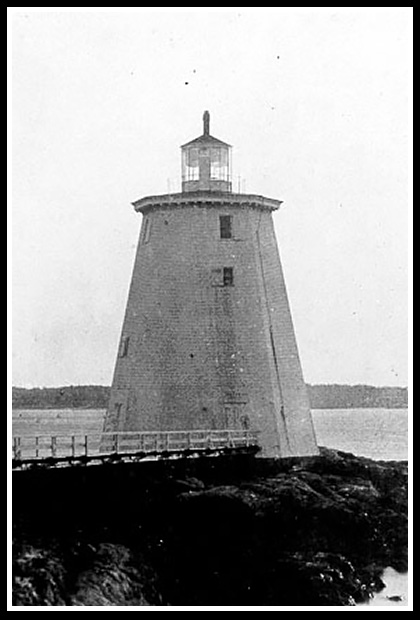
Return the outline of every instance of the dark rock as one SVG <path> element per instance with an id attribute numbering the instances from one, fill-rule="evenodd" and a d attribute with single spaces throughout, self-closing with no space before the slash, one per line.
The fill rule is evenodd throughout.
<path id="1" fill-rule="evenodd" d="M 15 544 L 15 557 L 13 563 L 13 606 L 58 606 L 67 605 L 68 600 L 65 585 L 65 571 L 62 559 L 55 549 L 47 546 L 41 549 L 27 544 Z"/>
<path id="2" fill-rule="evenodd" d="M 386 566 L 407 570 L 407 463 L 378 462 L 323 448 L 319 457 L 274 460 L 226 458 L 90 468 L 33 475 L 28 472 L 16 478 L 15 527 L 15 599 L 18 605 L 254 605 L 353 605 L 384 587 L 379 575 Z M 35 513 L 31 508 L 35 503 L 40 508 Z"/>
<path id="3" fill-rule="evenodd" d="M 74 606 L 140 606 L 157 605 L 161 604 L 161 600 L 153 585 L 157 578 L 142 557 L 134 560 L 129 549 L 121 545 L 113 545 L 108 543 L 99 545 L 87 566 L 78 574 L 70 598 L 70 604 Z"/>

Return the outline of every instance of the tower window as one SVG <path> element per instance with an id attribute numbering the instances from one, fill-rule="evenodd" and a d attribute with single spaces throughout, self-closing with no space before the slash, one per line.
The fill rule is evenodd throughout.
<path id="1" fill-rule="evenodd" d="M 150 232 L 151 224 L 149 218 L 146 218 L 144 224 L 143 239 L 143 243 L 147 243 L 149 240 L 150 236 Z"/>
<path id="2" fill-rule="evenodd" d="M 120 357 L 125 357 L 128 355 L 129 341 L 129 337 L 124 337 L 121 343 L 120 352 Z"/>
<path id="3" fill-rule="evenodd" d="M 227 215 L 221 215 L 223 216 L 219 216 L 220 226 L 220 238 L 225 239 L 231 239 L 232 237 L 232 217 Z"/>
<path id="4" fill-rule="evenodd" d="M 233 286 L 233 268 L 229 267 L 225 267 L 224 269 L 223 267 L 223 286 Z"/>

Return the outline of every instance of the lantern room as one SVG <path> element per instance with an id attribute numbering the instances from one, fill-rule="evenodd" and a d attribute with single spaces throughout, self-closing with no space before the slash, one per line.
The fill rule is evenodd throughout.
<path id="1" fill-rule="evenodd" d="M 207 110 L 203 116 L 203 134 L 199 137 L 185 144 L 181 147 L 182 157 L 182 192 L 203 191 L 232 192 L 230 173 L 231 165 L 231 146 L 219 140 L 210 135 L 210 116 Z"/>

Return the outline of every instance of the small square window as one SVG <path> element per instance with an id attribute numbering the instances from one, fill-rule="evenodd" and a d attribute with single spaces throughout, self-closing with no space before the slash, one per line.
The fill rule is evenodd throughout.
<path id="1" fill-rule="evenodd" d="M 223 216 L 219 216 L 220 226 L 220 238 L 223 239 L 231 239 L 232 237 L 232 217 L 228 215 L 221 215 Z"/>
<path id="2" fill-rule="evenodd" d="M 233 268 L 229 267 L 225 267 L 224 269 L 223 267 L 223 286 L 233 286 Z"/>

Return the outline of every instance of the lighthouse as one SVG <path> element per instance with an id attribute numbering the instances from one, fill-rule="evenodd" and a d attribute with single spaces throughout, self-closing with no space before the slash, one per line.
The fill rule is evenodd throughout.
<path id="1" fill-rule="evenodd" d="M 231 176 L 231 146 L 210 134 L 210 114 L 206 111 L 203 117 L 203 134 L 181 147 L 182 167 L 182 192 L 143 197 L 133 203 L 135 211 L 142 215 L 141 229 L 118 350 L 109 403 L 104 424 L 105 432 L 249 429 L 257 431 L 261 448 L 260 456 L 269 458 L 312 455 L 318 451 L 273 224 L 273 213 L 280 208 L 281 201 L 255 194 L 232 193 Z"/>

